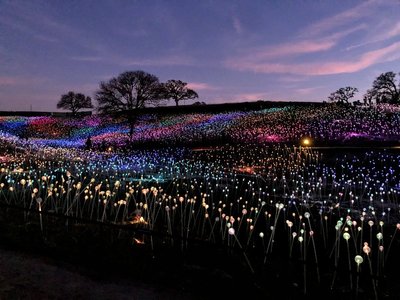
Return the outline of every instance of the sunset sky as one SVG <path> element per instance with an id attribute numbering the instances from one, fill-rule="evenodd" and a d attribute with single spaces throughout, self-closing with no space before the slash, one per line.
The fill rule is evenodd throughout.
<path id="1" fill-rule="evenodd" d="M 184 81 L 200 95 L 198 100 L 208 103 L 219 103 L 258 100 L 323 101 L 336 89 L 349 85 L 360 89 L 355 99 L 361 99 L 363 94 L 379 74 L 388 71 L 400 72 L 400 0 L 352 1 L 305 0 L 257 1 L 202 0 L 136 1 L 97 0 L 93 1 L 12 1 L 0 0 L 0 110 L 57 111 L 56 104 L 62 94 L 71 90 L 84 93 L 92 97 L 100 82 L 108 80 L 124 71 L 143 70 L 159 77 L 160 81 L 179 79 Z"/>

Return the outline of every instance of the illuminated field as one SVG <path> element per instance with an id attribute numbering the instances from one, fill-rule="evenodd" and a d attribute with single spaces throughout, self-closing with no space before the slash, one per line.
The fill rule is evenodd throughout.
<path id="1" fill-rule="evenodd" d="M 128 141 L 128 125 L 121 120 L 113 121 L 95 116 L 79 120 L 67 120 L 45 117 L 35 118 L 1 117 L 2 142 L 0 158 L 0 202 L 2 206 L 22 209 L 15 219 L 22 224 L 37 224 L 37 229 L 49 243 L 52 239 L 50 228 L 58 224 L 51 223 L 48 216 L 56 216 L 84 224 L 91 222 L 143 231 L 125 237 L 135 247 L 146 247 L 151 254 L 174 246 L 184 253 L 197 241 L 225 248 L 238 254 L 235 258 L 245 264 L 247 272 L 256 278 L 266 273 L 278 258 L 293 265 L 295 272 L 285 279 L 298 285 L 291 288 L 293 295 L 312 294 L 325 288 L 333 293 L 375 295 L 394 292 L 392 284 L 399 278 L 395 270 L 398 265 L 400 218 L 400 155 L 397 150 L 320 150 L 312 148 L 314 141 L 350 141 L 361 136 L 373 139 L 397 141 L 400 129 L 398 113 L 374 112 L 355 109 L 345 114 L 341 109 L 320 108 L 313 110 L 287 107 L 262 111 L 158 117 L 147 115 L 139 119 L 131 140 L 158 142 L 174 146 L 151 149 L 120 151 Z M 228 137 L 229 144 L 192 148 L 189 141 L 200 142 L 205 136 L 211 142 L 221 135 Z M 89 135 L 95 146 L 85 151 L 83 146 Z M 98 149 L 104 139 L 112 149 Z M 346 291 L 340 292 L 343 285 Z"/>

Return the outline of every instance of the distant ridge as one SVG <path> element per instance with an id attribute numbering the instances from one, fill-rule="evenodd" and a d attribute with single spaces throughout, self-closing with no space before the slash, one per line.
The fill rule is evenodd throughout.
<path id="1" fill-rule="evenodd" d="M 0 111 L 0 116 L 22 116 L 26 117 L 41 116 L 45 116 L 64 117 L 70 116 L 73 115 L 69 112 L 52 112 L 32 111 Z M 92 115 L 92 111 L 85 111 L 83 112 L 79 112 L 78 111 L 77 116 L 87 116 Z"/>

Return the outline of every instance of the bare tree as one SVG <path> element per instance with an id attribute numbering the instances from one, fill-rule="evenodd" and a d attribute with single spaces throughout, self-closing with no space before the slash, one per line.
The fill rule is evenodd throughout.
<path id="1" fill-rule="evenodd" d="M 372 88 L 364 95 L 364 98 L 372 102 L 373 100 L 377 103 L 383 103 L 396 104 L 400 103 L 400 83 L 396 86 L 396 74 L 393 72 L 387 72 L 381 74 L 374 80 Z"/>
<path id="2" fill-rule="evenodd" d="M 328 98 L 329 101 L 334 102 L 341 104 L 345 104 L 344 103 L 348 104 L 350 99 L 354 96 L 357 91 L 358 93 L 358 89 L 354 87 L 346 86 L 348 87 L 341 88 L 334 92 L 330 94 L 330 95 Z"/>
<path id="3" fill-rule="evenodd" d="M 167 82 L 163 84 L 164 91 L 164 93 L 165 91 L 164 98 L 169 99 L 173 99 L 175 102 L 177 107 L 179 105 L 178 103 L 183 100 L 191 100 L 197 98 L 198 98 L 198 94 L 193 90 L 187 87 L 187 83 L 180 80 L 168 80 Z"/>
<path id="4" fill-rule="evenodd" d="M 74 93 L 73 91 L 69 91 L 68 93 L 61 96 L 61 98 L 57 104 L 57 108 L 62 109 L 70 110 L 74 116 L 75 116 L 78 111 L 82 109 L 89 108 L 87 109 L 93 108 L 91 98 L 80 93 Z"/>
<path id="5" fill-rule="evenodd" d="M 367 105 L 371 106 L 373 101 L 375 97 L 375 91 L 374 91 L 370 89 L 363 95 L 363 101 L 365 105 Z"/>
<path id="6" fill-rule="evenodd" d="M 109 112 L 133 110 L 139 109 L 144 107 L 148 104 L 154 104 L 161 100 L 161 86 L 158 78 L 154 75 L 141 71 L 129 71 L 120 74 L 118 77 L 113 78 L 107 82 L 101 82 L 99 90 L 96 93 L 96 99 L 98 102 L 98 110 L 101 112 Z"/>
<path id="7" fill-rule="evenodd" d="M 99 90 L 96 92 L 95 97 L 98 103 L 98 111 L 102 113 L 119 112 L 123 112 L 130 122 L 130 137 L 133 133 L 134 123 L 136 119 L 137 111 L 145 107 L 150 104 L 157 105 L 163 98 L 163 90 L 158 78 L 154 75 L 153 75 L 140 70 L 136 71 L 129 71 L 121 73 L 119 76 L 111 79 L 107 82 L 101 82 Z"/>

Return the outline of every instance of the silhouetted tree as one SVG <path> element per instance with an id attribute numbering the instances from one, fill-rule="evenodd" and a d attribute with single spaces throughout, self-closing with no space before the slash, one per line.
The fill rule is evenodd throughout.
<path id="1" fill-rule="evenodd" d="M 130 136 L 132 136 L 133 132 L 134 123 L 136 119 L 136 115 L 138 110 L 143 108 L 149 104 L 157 105 L 162 100 L 163 94 L 163 90 L 158 78 L 154 75 L 139 70 L 137 71 L 129 71 L 121 73 L 118 77 L 114 77 L 107 82 L 101 82 L 99 90 L 96 92 L 95 97 L 98 103 L 98 111 L 102 113 L 121 112 L 126 115 L 130 123 Z"/>
<path id="2" fill-rule="evenodd" d="M 187 87 L 187 83 L 180 80 L 168 80 L 167 82 L 163 84 L 164 92 L 164 98 L 167 99 L 173 99 L 175 102 L 177 107 L 179 102 L 179 101 L 186 100 L 191 100 L 197 98 L 198 98 L 198 94 L 193 90 Z"/>
<path id="3" fill-rule="evenodd" d="M 348 104 L 350 98 L 354 97 L 355 93 L 358 92 L 358 89 L 354 87 L 346 86 L 348 87 L 341 88 L 334 92 L 330 94 L 330 95 L 328 98 L 329 101 L 334 102 L 341 104 L 345 104 L 344 103 Z"/>
<path id="4" fill-rule="evenodd" d="M 400 103 L 400 82 L 398 86 L 396 84 L 396 74 L 393 72 L 387 72 L 381 74 L 374 80 L 372 88 L 364 95 L 364 101 L 366 100 L 370 102 L 370 104 L 373 100 L 377 103 L 383 103 L 396 104 Z"/>
<path id="5" fill-rule="evenodd" d="M 372 105 L 372 103 L 375 98 L 375 91 L 374 91 L 370 89 L 363 95 L 363 101 L 365 105 L 370 105 L 368 106 Z"/>
<path id="6" fill-rule="evenodd" d="M 96 99 L 98 102 L 98 110 L 101 112 L 112 112 L 132 110 L 143 108 L 148 104 L 155 104 L 162 99 L 161 86 L 158 78 L 154 75 L 138 70 L 140 71 L 130 71 L 122 73 L 117 77 L 113 78 L 107 82 L 101 82 L 99 90 L 96 93 Z"/>
<path id="7" fill-rule="evenodd" d="M 68 93 L 61 96 L 61 98 L 57 104 L 57 108 L 61 108 L 63 109 L 70 110 L 74 116 L 75 116 L 78 111 L 85 108 L 89 108 L 87 109 L 93 108 L 91 98 L 80 93 L 75 93 L 71 91 L 68 92 Z"/>

